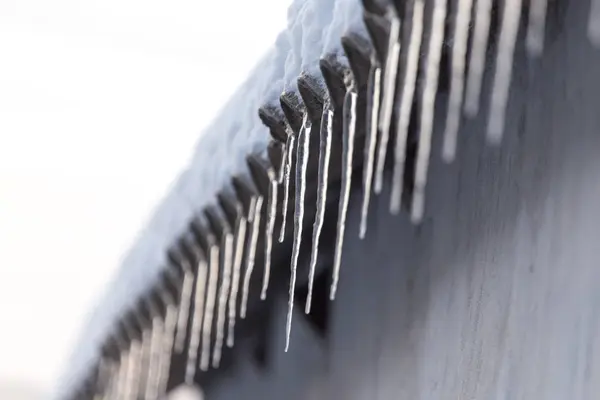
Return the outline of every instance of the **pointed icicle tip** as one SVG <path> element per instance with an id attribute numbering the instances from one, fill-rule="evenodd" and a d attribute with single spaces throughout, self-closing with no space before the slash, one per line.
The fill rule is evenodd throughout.
<path id="1" fill-rule="evenodd" d="M 417 154 L 414 189 L 411 213 L 411 219 L 413 223 L 418 223 L 422 220 L 424 211 L 425 195 L 430 157 L 435 108 L 435 103 L 438 87 L 439 70 L 442 54 L 442 50 L 446 17 L 446 12 L 447 0 L 436 0 L 434 5 L 431 29 L 427 53 L 427 61 L 425 71 L 424 87 L 421 98 L 421 109 L 419 129 L 419 142 Z"/>
<path id="2" fill-rule="evenodd" d="M 302 127 L 298 136 L 297 156 L 296 165 L 296 186 L 295 201 L 294 224 L 294 236 L 292 254 L 291 273 L 289 291 L 288 310 L 286 328 L 286 338 L 285 351 L 287 352 L 289 348 L 295 289 L 297 266 L 299 256 L 302 237 L 303 221 L 305 210 L 306 175 L 308 166 L 310 137 L 312 128 L 310 119 L 306 113 L 303 117 Z"/>
<path id="3" fill-rule="evenodd" d="M 363 176 L 363 198 L 361 210 L 361 216 L 359 232 L 359 238 L 364 239 L 366 234 L 368 219 L 368 213 L 372 187 L 374 163 L 375 163 L 375 152 L 377 143 L 378 131 L 377 121 L 378 123 L 381 94 L 381 68 L 378 63 L 373 63 L 370 72 L 367 93 L 366 126 L 366 136 L 364 153 Z"/>
<path id="4" fill-rule="evenodd" d="M 336 295 L 340 271 L 347 213 L 350 194 L 353 164 L 354 143 L 356 130 L 356 116 L 357 94 L 353 87 L 350 87 L 346 95 L 343 112 L 343 151 L 342 158 L 343 162 L 342 167 L 342 184 L 339 202 L 336 243 L 335 242 L 333 273 L 330 294 L 330 300 L 334 300 Z"/>
<path id="5" fill-rule="evenodd" d="M 405 171 L 406 153 L 409 128 L 414 100 L 415 90 L 419 68 L 419 58 L 423 34 L 424 0 L 415 0 L 412 15 L 409 40 L 405 65 L 404 78 L 404 82 L 402 86 L 396 131 L 393 174 L 392 177 L 392 187 L 390 203 L 390 212 L 394 215 L 399 214 L 401 206 L 403 191 L 403 182 Z"/>
<path id="6" fill-rule="evenodd" d="M 442 155 L 443 160 L 449 163 L 454 160 L 456 152 L 457 140 L 464 94 L 467 47 L 468 47 L 469 29 L 473 0 L 459 0 L 458 8 L 455 12 L 454 19 L 454 27 L 453 42 L 451 60 L 451 71 L 450 92 L 445 127 Z"/>
<path id="7" fill-rule="evenodd" d="M 472 41 L 469 62 L 464 107 L 464 112 L 467 117 L 473 118 L 478 114 L 479 110 L 482 82 L 485 67 L 486 57 L 490 27 L 493 0 L 477 0 L 476 4 L 475 13 L 474 29 L 472 37 Z"/>
<path id="8" fill-rule="evenodd" d="M 522 8 L 522 0 L 507 0 L 504 4 L 496 62 L 496 66 L 491 95 L 489 119 L 487 129 L 487 138 L 489 143 L 496 145 L 501 142 L 505 125 L 505 117 L 512 77 L 513 63 L 514 54 Z"/>

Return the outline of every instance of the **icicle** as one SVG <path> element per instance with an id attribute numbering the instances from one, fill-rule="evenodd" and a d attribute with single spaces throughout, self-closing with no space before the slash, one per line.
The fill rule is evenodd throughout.
<path id="1" fill-rule="evenodd" d="M 406 148 L 408 133 L 419 66 L 419 59 L 423 33 L 424 0 L 416 0 L 413 9 L 412 23 L 405 73 L 398 118 L 395 149 L 390 210 L 392 214 L 397 215 L 400 211 L 403 186 L 403 179 L 405 167 Z"/>
<path id="2" fill-rule="evenodd" d="M 271 261 L 271 257 L 273 242 L 273 235 L 277 206 L 277 201 L 278 195 L 277 191 L 278 187 L 277 181 L 275 176 L 269 178 L 270 180 L 267 207 L 267 220 L 265 234 L 265 246 L 264 263 L 265 261 L 263 280 L 262 288 L 260 296 L 261 300 L 265 300 L 267 296 L 267 292 L 270 279 Z"/>
<path id="3" fill-rule="evenodd" d="M 591 0 L 591 7 L 589 15 L 588 28 L 587 30 L 589 39 L 595 47 L 600 48 L 600 0 Z"/>
<path id="4" fill-rule="evenodd" d="M 421 221 L 424 212 L 425 192 L 427 180 L 427 175 L 430 155 L 435 107 L 435 101 L 438 83 L 439 69 L 441 59 L 446 15 L 446 0 L 436 0 L 433 12 L 431 32 L 428 53 L 426 61 L 426 72 L 421 107 L 421 114 L 419 136 L 419 143 L 416 164 L 416 170 L 411 215 L 412 221 L 416 223 Z"/>
<path id="5" fill-rule="evenodd" d="M 311 307 L 314 278 L 318 254 L 320 235 L 324 221 L 328 184 L 329 163 L 331 154 L 331 145 L 333 133 L 333 111 L 328 101 L 324 106 L 323 113 L 321 118 L 320 135 L 320 146 L 318 176 L 317 203 L 317 207 L 313 231 L 313 235 L 309 274 L 308 293 L 305 305 L 305 313 L 309 315 Z"/>
<path id="6" fill-rule="evenodd" d="M 152 366 L 151 363 L 151 358 L 152 334 L 152 329 L 146 327 L 142 334 L 142 340 L 140 354 L 140 365 L 142 370 L 142 368 L 146 369 L 145 373 L 141 372 L 139 380 L 139 387 L 138 391 L 145 397 L 147 384 L 149 381 Z"/>
<path id="7" fill-rule="evenodd" d="M 344 101 L 343 116 L 344 120 L 343 125 L 343 152 L 342 157 L 343 161 L 342 168 L 342 175 L 341 190 L 339 202 L 339 211 L 337 225 L 337 234 L 335 246 L 333 276 L 330 292 L 330 299 L 334 300 L 336 295 L 340 269 L 341 265 L 341 260 L 345 231 L 345 224 L 350 194 L 352 174 L 353 162 L 354 143 L 356 127 L 356 114 L 357 92 L 352 86 L 346 93 Z"/>
<path id="8" fill-rule="evenodd" d="M 189 265 L 185 262 L 184 274 L 180 298 L 179 312 L 177 325 L 177 329 L 175 341 L 175 352 L 180 353 L 183 351 L 187 334 L 187 329 L 192 293 L 195 284 L 198 285 L 195 281 L 194 274 Z"/>
<path id="9" fill-rule="evenodd" d="M 259 231 L 261 216 L 263 201 L 263 197 L 259 196 L 257 199 L 253 211 L 251 208 L 250 213 L 253 213 L 252 229 L 250 235 L 248 253 L 246 259 L 246 265 L 243 284 L 242 299 L 240 307 L 240 316 L 243 320 L 246 316 L 249 290 L 251 276 L 254 268 L 255 255 Z"/>
<path id="10" fill-rule="evenodd" d="M 293 158 L 293 153 L 295 145 L 295 139 L 291 132 L 288 136 L 285 147 L 286 151 L 285 157 L 284 178 L 283 176 L 284 184 L 284 192 L 282 208 L 282 223 L 280 229 L 279 242 L 282 243 L 285 238 L 285 232 L 289 199 L 290 176 L 291 172 L 291 166 Z"/>
<path id="11" fill-rule="evenodd" d="M 107 389 L 107 393 L 105 397 L 108 400 L 120 399 L 119 386 L 119 379 L 121 368 L 121 362 L 112 365 Z"/>
<path id="12" fill-rule="evenodd" d="M 199 261 L 195 285 L 194 304 L 194 312 L 191 323 L 192 323 L 188 350 L 185 378 L 186 383 L 192 383 L 196 372 L 198 355 L 200 344 L 200 339 L 203 328 L 205 297 L 207 290 L 207 260 L 202 256 Z"/>
<path id="13" fill-rule="evenodd" d="M 164 332 L 164 324 L 160 317 L 156 316 L 152 318 L 152 333 L 149 356 L 149 365 L 145 390 L 145 400 L 158 400 L 158 392 L 157 383 L 159 382 L 160 366 L 161 342 Z"/>
<path id="14" fill-rule="evenodd" d="M 99 360 L 94 384 L 96 397 L 95 395 L 93 399 L 100 399 L 107 398 L 110 382 L 112 371 L 112 365 L 102 355 Z"/>
<path id="15" fill-rule="evenodd" d="M 162 396 L 166 393 L 170 372 L 175 330 L 176 329 L 178 309 L 175 305 L 171 304 L 167 306 L 165 320 L 165 325 L 159 364 L 160 367 L 158 381 L 158 395 Z"/>
<path id="16" fill-rule="evenodd" d="M 504 128 L 506 107 L 508 100 L 512 74 L 514 53 L 522 7 L 522 0 L 505 0 L 498 49 L 493 87 L 491 96 L 490 111 L 487 132 L 487 137 L 489 142 L 495 144 L 499 143 L 502 138 Z"/>
<path id="17" fill-rule="evenodd" d="M 116 386 L 116 398 L 120 400 L 121 399 L 126 399 L 128 388 L 127 389 L 128 382 L 127 382 L 129 366 L 130 356 L 130 350 L 125 350 L 121 355 L 120 359 L 119 368 Z"/>
<path id="18" fill-rule="evenodd" d="M 542 54 L 544 45 L 545 29 L 545 23 L 547 8 L 547 0 L 530 0 L 529 11 L 529 17 L 526 41 L 526 47 L 530 56 L 537 57 Z"/>
<path id="19" fill-rule="evenodd" d="M 447 162 L 452 162 L 455 158 L 457 142 L 457 138 L 460 122 L 462 101 L 463 102 L 466 59 L 472 3 L 473 0 L 459 0 L 458 7 L 454 24 L 454 32 L 452 54 L 452 67 L 450 89 L 442 155 L 443 159 Z"/>
<path id="20" fill-rule="evenodd" d="M 375 175 L 374 192 L 380 194 L 383 186 L 383 174 L 385 166 L 389 136 L 389 132 L 393 111 L 397 75 L 400 50 L 400 33 L 401 21 L 390 6 L 391 23 L 385 67 L 384 73 L 382 106 L 379 123 L 380 133 L 379 148 Z"/>
<path id="21" fill-rule="evenodd" d="M 381 68 L 372 61 L 372 65 L 368 82 L 368 92 L 366 116 L 366 131 L 365 152 L 363 171 L 363 198 L 359 234 L 359 238 L 364 239 L 366 234 L 368 218 L 368 212 L 371 194 L 375 153 L 377 141 L 378 127 L 377 120 L 378 122 L 381 91 Z"/>
<path id="22" fill-rule="evenodd" d="M 228 307 L 229 313 L 228 329 L 227 346 L 231 348 L 234 344 L 234 339 L 236 315 L 237 298 L 239 290 L 239 286 L 241 266 L 243 258 L 245 241 L 246 237 L 247 221 L 245 217 L 241 216 L 238 221 L 235 239 L 235 248 L 233 270 L 232 281 L 232 285 L 230 294 Z"/>
<path id="23" fill-rule="evenodd" d="M 483 76 L 485 64 L 489 33 L 492 5 L 492 0 L 477 0 L 476 4 L 475 25 L 473 35 L 472 45 L 469 62 L 464 110 L 465 114 L 469 117 L 473 117 L 478 114 L 479 108 L 480 96 Z"/>
<path id="24" fill-rule="evenodd" d="M 217 328 L 214 348 L 213 353 L 212 364 L 213 368 L 218 368 L 220 364 L 224 335 L 225 322 L 226 318 L 227 304 L 230 292 L 231 282 L 233 243 L 233 235 L 229 232 L 225 234 L 223 248 L 224 249 L 223 276 L 220 288 L 217 321 Z"/>
<path id="25" fill-rule="evenodd" d="M 295 288 L 297 266 L 300 250 L 302 236 L 303 222 L 305 207 L 304 203 L 306 187 L 306 178 L 308 163 L 310 138 L 312 127 L 311 122 L 305 112 L 301 130 L 300 131 L 298 137 L 296 168 L 294 226 L 294 234 L 292 250 L 291 272 L 289 289 L 288 310 L 286 326 L 286 338 L 285 351 L 287 352 L 289 348 Z"/>
<path id="26" fill-rule="evenodd" d="M 202 328 L 202 347 L 200 365 L 201 371 L 207 371 L 209 366 L 210 356 L 210 349 L 214 309 L 216 300 L 219 269 L 219 247 L 215 245 L 210 246 L 209 265 L 209 271 L 207 295 L 204 306 L 204 316 Z"/>
<path id="27" fill-rule="evenodd" d="M 127 375 L 125 385 L 125 392 L 124 399 L 133 400 L 137 400 L 138 395 L 139 381 L 139 368 L 141 352 L 141 345 L 139 340 L 133 340 L 130 347 L 128 364 Z"/>

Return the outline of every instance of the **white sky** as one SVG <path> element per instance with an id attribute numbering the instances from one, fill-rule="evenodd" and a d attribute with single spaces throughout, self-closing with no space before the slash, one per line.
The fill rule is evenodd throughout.
<path id="1" fill-rule="evenodd" d="M 119 264 L 119 260 L 177 172 L 184 166 L 203 127 L 207 125 L 284 27 L 288 1 L 109 0 L 0 0 L 0 382 L 10 380 L 27 381 L 47 392 L 55 384 L 86 314 Z"/>

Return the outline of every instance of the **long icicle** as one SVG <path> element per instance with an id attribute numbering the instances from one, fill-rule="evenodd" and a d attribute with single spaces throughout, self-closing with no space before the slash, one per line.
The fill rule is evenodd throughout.
<path id="1" fill-rule="evenodd" d="M 119 399 L 119 378 L 121 367 L 121 362 L 115 362 L 111 368 L 111 371 L 107 391 L 106 399 L 109 400 Z"/>
<path id="2" fill-rule="evenodd" d="M 378 122 L 381 93 L 381 67 L 372 61 L 368 82 L 368 87 L 366 119 L 366 137 L 364 154 L 363 177 L 363 196 L 359 234 L 359 239 L 364 239 L 366 234 L 368 219 L 368 213 L 371 195 L 373 177 L 373 173 L 378 132 Z"/>
<path id="3" fill-rule="evenodd" d="M 505 122 L 505 116 L 512 76 L 514 53 L 520 20 L 522 5 L 522 0 L 506 0 L 504 5 L 495 72 L 491 97 L 489 119 L 487 129 L 487 134 L 488 142 L 496 144 L 501 141 L 503 134 Z"/>
<path id="4" fill-rule="evenodd" d="M 137 400 L 138 391 L 139 385 L 139 367 L 141 352 L 141 343 L 136 339 L 131 342 L 129 354 L 127 374 L 125 384 L 125 390 L 124 399 L 133 400 Z"/>
<path id="5" fill-rule="evenodd" d="M 150 352 L 149 365 L 145 390 L 145 400 L 158 400 L 158 390 L 157 385 L 160 372 L 160 365 L 161 343 L 164 332 L 164 324 L 160 317 L 157 316 L 152 318 L 152 337 L 150 347 Z"/>
<path id="6" fill-rule="evenodd" d="M 308 292 L 305 307 L 305 313 L 309 315 L 311 308 L 314 278 L 318 256 L 320 236 L 323 225 L 327 198 L 329 165 L 331 153 L 331 147 L 333 131 L 333 111 L 328 101 L 324 106 L 321 119 L 320 134 L 320 145 L 318 175 L 317 202 L 317 208 L 313 227 L 312 246 L 310 262 L 308 288 Z"/>
<path id="7" fill-rule="evenodd" d="M 350 87 L 345 95 L 343 111 L 343 152 L 342 177 L 337 226 L 337 234 L 334 253 L 334 262 L 332 280 L 330 291 L 330 300 L 334 300 L 336 295 L 339 278 L 341 264 L 341 260 L 345 231 L 345 226 L 351 186 L 353 162 L 354 143 L 356 127 L 356 116 L 357 94 L 355 87 Z"/>
<path id="8" fill-rule="evenodd" d="M 150 358 L 152 335 L 152 328 L 145 328 L 142 333 L 142 338 L 140 350 L 140 371 L 138 393 L 141 393 L 145 399 L 146 388 L 146 384 L 148 381 L 151 367 Z"/>
<path id="9" fill-rule="evenodd" d="M 292 133 L 288 134 L 288 135 L 285 147 L 286 154 L 285 155 L 285 164 L 283 176 L 284 193 L 282 207 L 282 221 L 280 229 L 279 240 L 280 244 L 284 241 L 285 237 L 285 233 L 287 216 L 287 212 L 289 205 L 289 194 L 290 182 L 291 166 L 293 158 L 293 153 L 295 145 L 295 139 Z"/>
<path id="10" fill-rule="evenodd" d="M 587 31 L 589 40 L 591 41 L 594 46 L 600 48 L 600 0 L 591 0 L 591 7 L 590 11 Z"/>
<path id="11" fill-rule="evenodd" d="M 403 188 L 403 180 L 405 168 L 407 138 L 412 110 L 419 65 L 419 58 L 423 34 L 424 0 L 415 0 L 413 10 L 412 23 L 407 55 L 404 81 L 402 89 L 400 106 L 397 125 L 392 184 L 390 207 L 390 212 L 395 215 L 400 212 Z"/>
<path id="12" fill-rule="evenodd" d="M 285 351 L 287 352 L 289 348 L 295 289 L 297 267 L 302 237 L 303 221 L 305 208 L 304 203 L 306 188 L 306 178 L 309 154 L 310 137 L 312 128 L 311 123 L 305 112 L 303 123 L 298 138 L 296 168 L 294 226 L 294 236 L 292 250 L 291 272 L 289 290 L 288 309 L 286 327 L 286 336 Z"/>
<path id="13" fill-rule="evenodd" d="M 195 284 L 197 287 L 197 278 L 194 274 L 189 265 L 185 261 L 184 270 L 184 274 L 180 298 L 179 312 L 177 326 L 175 342 L 175 351 L 179 353 L 183 352 L 187 331 L 191 301 L 192 293 Z"/>
<path id="14" fill-rule="evenodd" d="M 250 281 L 254 267 L 255 257 L 260 224 L 263 201 L 263 196 L 258 196 L 253 210 L 249 210 L 253 215 L 252 228 L 250 234 L 248 252 L 246 259 L 246 265 L 243 284 L 242 299 L 240 306 L 240 316 L 243 320 L 246 318 Z"/>
<path id="15" fill-rule="evenodd" d="M 194 304 L 194 313 L 192 317 L 192 321 L 190 339 L 188 350 L 188 355 L 186 367 L 185 381 L 188 383 L 193 382 L 194 377 L 196 372 L 198 355 L 200 344 L 200 340 L 202 333 L 202 327 L 204 316 L 204 310 L 205 298 L 207 290 L 207 280 L 208 268 L 206 259 L 201 258 L 198 265 L 195 287 Z"/>
<path id="16" fill-rule="evenodd" d="M 464 93 L 465 76 L 466 58 L 469 33 L 469 26 L 473 0 L 459 0 L 454 26 L 453 46 L 452 48 L 450 93 L 448 103 L 448 107 L 445 128 L 442 155 L 443 159 L 447 162 L 452 162 L 455 158 L 457 143 L 458 130 L 460 125 L 461 111 Z"/>
<path id="17" fill-rule="evenodd" d="M 421 222 L 424 212 L 425 194 L 431 147 L 435 107 L 435 102 L 438 84 L 439 70 L 442 52 L 446 14 L 446 4 L 447 0 L 436 0 L 433 12 L 431 32 L 429 40 L 429 47 L 426 62 L 426 71 L 422 101 L 418 148 L 413 198 L 411 210 L 411 218 L 414 223 Z"/>
<path id="18" fill-rule="evenodd" d="M 158 396 L 165 396 L 169 379 L 171 365 L 171 361 L 174 341 L 174 335 L 176 327 L 178 310 L 174 304 L 167 305 L 165 320 L 165 327 L 160 358 L 160 367 L 158 381 Z"/>
<path id="19" fill-rule="evenodd" d="M 213 368 L 219 368 L 222 352 L 222 348 L 225 336 L 224 332 L 228 299 L 229 297 L 231 285 L 231 277 L 233 261 L 233 235 L 228 231 L 224 236 L 224 242 L 222 246 L 224 252 L 223 255 L 223 275 L 219 292 L 218 310 L 217 319 L 217 326 L 215 342 L 213 352 L 212 364 Z"/>
<path id="20" fill-rule="evenodd" d="M 480 96 L 485 65 L 490 25 L 492 6 L 492 0 L 477 0 L 476 4 L 475 23 L 474 31 L 472 37 L 472 46 L 470 55 L 464 106 L 465 115 L 469 117 L 473 117 L 477 115 L 479 110 Z"/>
<path id="21" fill-rule="evenodd" d="M 263 280 L 260 298 L 265 301 L 270 280 L 271 262 L 271 256 L 273 244 L 273 234 L 277 207 L 278 191 L 278 187 L 277 178 L 274 176 L 270 178 L 267 206 L 267 217 L 265 235 L 265 244 L 264 265 Z"/>
<path id="22" fill-rule="evenodd" d="M 205 301 L 204 314 L 202 330 L 202 347 L 200 363 L 200 367 L 202 371 L 207 371 L 209 366 L 210 356 L 210 349 L 214 311 L 216 299 L 217 291 L 219 268 L 219 247 L 213 244 L 210 249 L 209 262 L 209 271 L 207 297 Z"/>
<path id="23" fill-rule="evenodd" d="M 233 266 L 232 283 L 229 300 L 228 311 L 229 311 L 227 345 L 230 348 L 234 346 L 234 341 L 235 327 L 237 308 L 237 300 L 239 289 L 241 270 L 241 265 L 243 260 L 244 248 L 246 237 L 247 221 L 244 216 L 240 216 L 236 228 L 234 262 Z"/>
<path id="24" fill-rule="evenodd" d="M 129 368 L 130 357 L 130 353 L 129 349 L 124 350 L 120 357 L 119 368 L 116 385 L 116 399 L 125 399 L 127 395 L 127 375 Z"/>
<path id="25" fill-rule="evenodd" d="M 375 176 L 374 191 L 376 194 L 380 194 L 383 186 L 383 175 L 387 154 L 387 150 L 389 139 L 389 133 L 393 112 L 393 108 L 400 51 L 400 33 L 401 21 L 390 5 L 388 14 L 391 16 L 391 24 L 388 42 L 388 47 L 384 71 L 382 107 L 379 122 L 380 136 Z"/>
<path id="26" fill-rule="evenodd" d="M 527 34 L 526 39 L 526 47 L 530 56 L 539 57 L 543 52 L 545 36 L 545 24 L 547 9 L 547 0 L 530 0 L 529 11 L 529 17 Z"/>
<path id="27" fill-rule="evenodd" d="M 142 338 L 140 354 L 140 362 L 141 368 L 139 380 L 139 386 L 138 391 L 145 400 L 146 394 L 147 385 L 149 381 L 152 372 L 151 353 L 151 348 L 152 344 L 153 334 L 152 328 L 145 328 L 142 334 Z"/>

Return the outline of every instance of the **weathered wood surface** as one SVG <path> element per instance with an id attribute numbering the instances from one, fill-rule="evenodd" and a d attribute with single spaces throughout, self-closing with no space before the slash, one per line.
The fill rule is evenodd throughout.
<path id="1" fill-rule="evenodd" d="M 356 190 L 352 196 L 338 298 L 333 304 L 328 341 L 320 341 L 299 315 L 300 307 L 296 308 L 290 353 L 283 353 L 286 297 L 281 297 L 274 323 L 271 360 L 265 370 L 258 369 L 249 358 L 228 371 L 226 377 L 206 393 L 209 399 L 468 399 L 600 399 L 600 169 L 600 55 L 585 38 L 587 2 L 571 2 L 563 23 L 553 25 L 558 33 L 550 37 L 542 60 L 533 62 L 518 54 L 504 140 L 498 149 L 484 144 L 485 116 L 465 123 L 460 133 L 458 161 L 451 165 L 444 165 L 440 158 L 442 124 L 437 124 L 425 219 L 421 227 L 412 226 L 405 215 L 394 219 L 388 214 L 389 190 L 374 199 L 367 239 L 357 240 L 361 198 Z M 445 99 L 438 100 L 439 121 L 443 120 Z"/>

